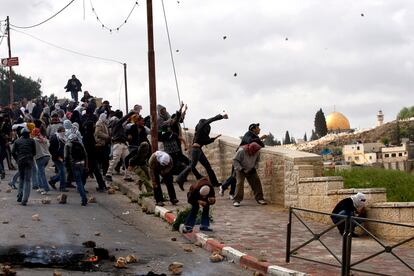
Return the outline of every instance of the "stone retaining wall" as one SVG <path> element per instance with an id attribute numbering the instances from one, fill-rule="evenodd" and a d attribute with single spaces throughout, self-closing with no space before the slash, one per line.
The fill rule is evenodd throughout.
<path id="1" fill-rule="evenodd" d="M 338 201 L 362 191 L 367 196 L 367 206 L 368 218 L 405 224 L 414 225 L 414 203 L 386 203 L 386 192 L 385 188 L 365 189 L 343 189 L 343 181 L 341 177 L 322 177 L 323 165 L 321 156 L 314 154 L 292 150 L 282 147 L 267 147 L 261 150 L 261 154 L 258 171 L 262 184 L 265 199 L 272 203 L 286 207 L 297 207 L 330 213 Z M 213 143 L 202 148 L 210 162 L 212 167 L 220 181 L 224 181 L 231 174 L 232 160 L 238 147 L 240 140 L 232 137 L 222 136 Z M 379 237 L 389 239 L 397 239 L 406 238 L 414 236 L 413 229 L 384 225 L 379 226 L 369 222 L 366 227 Z M 328 224 L 332 223 L 329 217 L 317 214 L 303 213 L 303 217 Z M 190 146 L 194 135 L 194 131 L 186 131 L 185 136 Z M 252 198 L 252 193 L 246 181 L 245 186 L 245 198 Z M 198 169 L 205 174 L 204 168 L 199 164 Z M 341 169 L 349 169 L 349 167 L 341 167 Z"/>
<path id="2" fill-rule="evenodd" d="M 401 241 L 410 237 L 414 237 L 414 202 L 383 202 L 381 203 L 376 203 L 371 206 L 368 213 L 368 217 L 371 219 L 392 222 L 409 225 L 413 226 L 412 228 L 372 222 L 368 223 L 369 229 L 376 235 L 381 237 L 386 236 L 392 240 Z M 411 245 L 414 245 L 414 242 L 411 242 Z"/>
<path id="3" fill-rule="evenodd" d="M 297 185 L 300 177 L 304 177 L 321 176 L 323 169 L 322 159 L 319 155 L 287 149 L 283 147 L 267 147 L 261 150 L 261 154 L 258 171 L 262 184 L 265 199 L 274 204 L 281 205 L 287 207 L 297 204 Z M 224 181 L 231 174 L 232 160 L 240 143 L 239 139 L 226 136 L 222 136 L 210 145 L 203 147 L 203 150 L 209 160 L 211 165 L 217 176 L 219 181 Z M 185 132 L 186 139 L 190 145 L 194 134 L 192 130 Z M 245 187 L 245 198 L 252 198 L 251 191 L 246 180 Z M 203 173 L 204 170 L 200 164 L 197 168 Z"/>

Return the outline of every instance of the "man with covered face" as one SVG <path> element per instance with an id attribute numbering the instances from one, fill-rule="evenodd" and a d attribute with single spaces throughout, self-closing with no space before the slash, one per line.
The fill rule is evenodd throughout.
<path id="1" fill-rule="evenodd" d="M 347 216 L 353 216 L 366 217 L 365 212 L 366 196 L 361 192 L 356 193 L 358 194 L 353 195 L 338 202 L 334 209 L 333 208 L 332 214 L 335 214 Z M 339 224 L 338 223 L 337 227 L 341 236 L 344 232 L 345 228 L 345 223 L 343 222 Z M 337 224 L 342 218 L 331 214 L 331 218 L 333 223 Z M 354 231 L 355 225 L 353 225 L 352 234 L 353 237 L 359 237 Z"/>
<path id="2" fill-rule="evenodd" d="M 261 146 L 257 142 L 253 142 L 239 147 L 233 160 L 233 165 L 236 172 L 236 177 L 237 181 L 236 192 L 234 197 L 233 206 L 238 207 L 240 206 L 240 202 L 243 200 L 244 194 L 244 181 L 246 178 L 253 191 L 256 200 L 258 204 L 263 205 L 267 204 L 263 197 L 262 186 L 258 175 L 256 169 L 258 165 Z"/>

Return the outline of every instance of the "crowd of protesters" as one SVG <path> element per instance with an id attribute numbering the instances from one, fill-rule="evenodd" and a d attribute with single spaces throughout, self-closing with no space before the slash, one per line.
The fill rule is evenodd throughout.
<path id="1" fill-rule="evenodd" d="M 127 115 L 119 110 L 114 110 L 107 100 L 98 105 L 95 98 L 87 91 L 83 91 L 83 96 L 78 102 L 78 95 L 82 85 L 73 74 L 65 88 L 71 94 L 72 100 L 61 101 L 54 99 L 42 98 L 22 101 L 0 108 L 0 177 L 5 178 L 4 160 L 13 175 L 8 185 L 17 190 L 17 201 L 23 205 L 27 205 L 32 189 L 44 195 L 49 194 L 51 189 L 66 192 L 71 188 L 77 188 L 83 207 L 88 203 L 86 181 L 89 176 L 96 182 L 96 191 L 101 192 L 107 191 L 107 183 L 112 181 L 113 174 L 123 174 L 123 181 L 137 181 L 140 191 L 153 194 L 156 204 L 160 206 L 164 206 L 165 198 L 161 188 L 162 183 L 167 187 L 168 199 L 174 205 L 178 203 L 174 185 L 174 176 L 179 187 L 182 191 L 188 176 L 191 171 L 198 181 L 189 188 L 188 202 L 193 206 L 193 210 L 187 220 L 186 231 L 191 230 L 199 207 L 203 208 L 202 230 L 210 230 L 207 216 L 208 206 L 215 203 L 214 188 L 221 186 L 207 158 L 203 152 L 203 147 L 215 141 L 219 136 L 210 138 L 211 122 L 228 118 L 227 114 L 215 116 L 209 119 L 201 119 L 197 125 L 193 141 L 189 143 L 184 139 L 181 127 L 188 107 L 182 104 L 172 116 L 163 105 L 158 105 L 158 150 L 154 152 L 148 137 L 150 133 L 150 117 L 141 116 L 142 106 L 136 105 Z M 255 170 L 258 160 L 258 153 L 263 144 L 258 136 L 258 124 L 254 124 L 255 129 L 250 127 L 244 142 L 235 155 L 233 177 L 239 184 L 233 188 L 231 193 L 234 197 L 234 206 L 238 207 L 243 197 L 243 184 L 245 177 L 253 188 L 258 204 L 266 204 L 263 198 L 260 181 Z M 206 169 L 207 177 L 200 174 L 195 166 L 199 163 Z M 220 194 L 223 195 L 225 188 L 220 188 Z"/>

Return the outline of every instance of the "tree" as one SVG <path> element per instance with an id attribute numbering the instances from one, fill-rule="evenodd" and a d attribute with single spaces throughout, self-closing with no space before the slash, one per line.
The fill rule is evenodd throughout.
<path id="1" fill-rule="evenodd" d="M 283 144 L 291 144 L 292 143 L 290 138 L 289 131 L 286 131 L 285 136 L 285 140 L 284 138 Z"/>
<path id="2" fill-rule="evenodd" d="M 311 141 L 317 140 L 318 138 L 314 130 L 312 130 Z"/>
<path id="3" fill-rule="evenodd" d="M 325 116 L 321 108 L 315 115 L 314 125 L 315 127 L 315 131 L 318 138 L 320 138 L 324 136 L 328 133 L 326 121 Z"/>
<path id="4" fill-rule="evenodd" d="M 29 99 L 33 99 L 38 97 L 42 95 L 41 86 L 41 80 L 39 79 L 35 81 L 30 78 L 25 77 L 19 74 L 16 74 L 13 70 L 13 85 L 14 99 L 19 100 L 25 98 Z M 0 94 L 0 104 L 4 105 L 9 103 L 9 93 L 5 91 L 9 91 L 9 87 L 8 80 L 9 82 L 8 73 L 4 68 L 0 68 L 0 91 L 3 91 Z"/>
<path id="5" fill-rule="evenodd" d="M 274 143 L 274 138 L 273 134 L 269 132 L 268 136 L 264 139 L 263 143 L 267 146 L 272 146 L 276 145 Z"/>
<path id="6" fill-rule="evenodd" d="M 399 145 L 401 142 L 401 131 L 400 126 L 398 121 L 397 120 L 394 130 L 392 131 L 391 138 L 391 144 L 395 145 Z"/>
<path id="7" fill-rule="evenodd" d="M 306 131 L 303 138 L 304 142 L 307 142 L 307 136 Z"/>

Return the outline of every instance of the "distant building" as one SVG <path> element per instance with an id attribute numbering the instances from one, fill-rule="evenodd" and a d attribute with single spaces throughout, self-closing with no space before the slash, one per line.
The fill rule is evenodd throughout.
<path id="1" fill-rule="evenodd" d="M 408 143 L 404 143 L 403 145 L 394 147 L 386 147 L 382 148 L 382 161 L 384 169 L 389 169 L 405 171 L 411 171 L 413 166 L 412 165 L 412 161 L 414 158 L 414 144 Z"/>
<path id="2" fill-rule="evenodd" d="M 381 143 L 365 143 L 346 145 L 343 148 L 344 161 L 348 164 L 352 164 L 374 166 L 379 166 L 384 168 L 409 172 L 413 169 L 414 153 L 414 144 L 412 143 L 406 142 L 399 146 L 386 147 Z"/>
<path id="3" fill-rule="evenodd" d="M 345 163 L 353 163 L 359 165 L 371 165 L 379 162 L 382 157 L 381 152 L 381 148 L 385 146 L 381 143 L 360 143 L 356 144 L 346 145 L 343 148 L 343 154 Z"/>
<path id="4" fill-rule="evenodd" d="M 382 111 L 383 110 L 379 110 L 377 116 L 377 127 L 382 126 L 384 122 L 384 115 Z"/>

